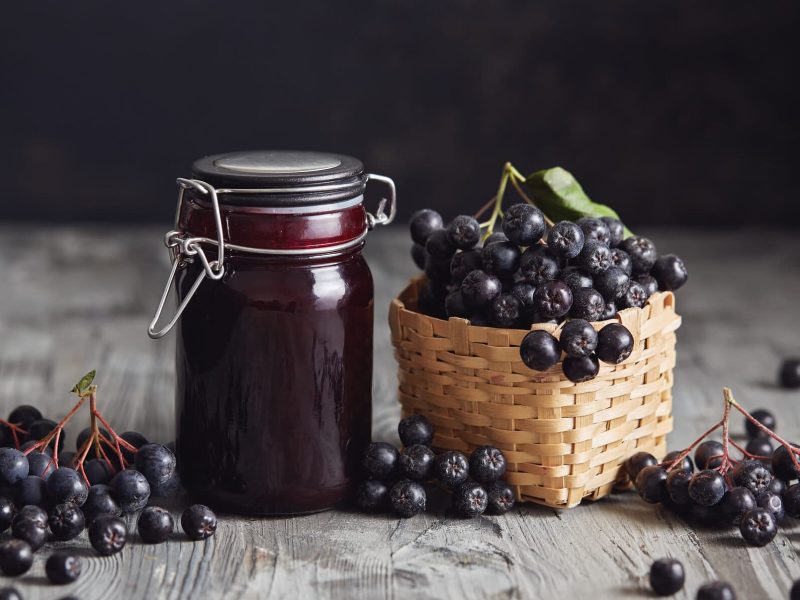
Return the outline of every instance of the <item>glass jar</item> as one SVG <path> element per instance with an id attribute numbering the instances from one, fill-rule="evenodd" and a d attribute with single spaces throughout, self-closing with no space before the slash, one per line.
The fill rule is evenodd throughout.
<path id="1" fill-rule="evenodd" d="M 158 339 L 176 325 L 176 445 L 180 477 L 187 490 L 198 501 L 224 512 L 254 515 L 300 514 L 333 508 L 346 500 L 365 448 L 371 437 L 373 286 L 370 270 L 361 253 L 368 230 L 379 224 L 390 224 L 395 212 L 394 184 L 385 177 L 365 174 L 362 162 L 347 156 L 320 153 L 264 151 L 234 153 L 204 157 L 193 164 L 193 179 L 181 179 L 175 230 L 165 237 L 173 256 L 172 274 L 148 333 Z M 363 193 L 370 179 L 385 183 L 391 192 L 389 214 L 383 200 L 374 216 L 365 211 Z M 179 306 L 175 316 L 162 330 L 155 330 L 174 280 Z"/>

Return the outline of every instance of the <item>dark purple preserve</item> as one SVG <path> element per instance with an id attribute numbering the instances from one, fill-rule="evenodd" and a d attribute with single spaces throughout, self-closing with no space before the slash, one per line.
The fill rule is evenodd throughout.
<path id="1" fill-rule="evenodd" d="M 360 457 L 370 440 L 373 314 L 373 284 L 370 270 L 361 253 L 366 235 L 373 226 L 390 222 L 394 215 L 394 188 L 389 179 L 364 173 L 362 162 L 350 157 L 321 153 L 264 151 L 209 156 L 194 162 L 192 180 L 178 180 L 181 187 L 176 228 L 166 239 L 176 259 L 173 272 L 180 305 L 175 320 L 158 332 L 152 323 L 150 336 L 161 337 L 175 324 L 177 332 L 176 444 L 181 481 L 196 500 L 224 512 L 255 515 L 301 514 L 333 508 L 346 500 L 358 473 Z M 366 213 L 362 194 L 369 178 L 387 183 L 392 191 L 389 215 L 381 207 L 375 216 Z"/>

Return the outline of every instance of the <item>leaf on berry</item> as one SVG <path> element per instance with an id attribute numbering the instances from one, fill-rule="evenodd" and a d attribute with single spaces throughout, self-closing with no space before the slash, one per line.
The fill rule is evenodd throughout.
<path id="1" fill-rule="evenodd" d="M 80 395 L 86 392 L 94 381 L 96 374 L 96 370 L 92 370 L 81 378 L 81 379 L 74 387 L 71 391 L 76 394 Z"/>
<path id="2" fill-rule="evenodd" d="M 586 194 L 578 182 L 571 173 L 560 167 L 556 167 L 531 173 L 525 180 L 525 185 L 531 194 L 538 207 L 551 219 L 556 222 L 563 220 L 575 221 L 582 217 L 592 217 L 596 218 L 609 217 L 619 219 L 618 214 L 611 208 L 605 205 L 593 202 Z M 625 226 L 625 238 L 634 234 Z"/>

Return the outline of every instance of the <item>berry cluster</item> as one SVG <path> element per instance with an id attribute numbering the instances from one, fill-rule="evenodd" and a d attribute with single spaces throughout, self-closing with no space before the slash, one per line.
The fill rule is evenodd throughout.
<path id="1" fill-rule="evenodd" d="M 774 538 L 784 517 L 800 518 L 800 467 L 798 447 L 785 441 L 774 433 L 776 420 L 768 410 L 757 410 L 749 413 L 734 400 L 730 391 L 725 388 L 725 411 L 722 419 L 685 450 L 669 453 L 661 463 L 647 452 L 636 453 L 626 461 L 625 470 L 643 500 L 650 503 L 659 503 L 683 517 L 703 525 L 716 527 L 737 526 L 743 538 L 752 545 L 764 546 Z M 731 407 L 744 415 L 748 441 L 745 448 L 729 438 L 728 425 Z M 722 442 L 705 438 L 718 428 L 722 428 Z M 742 455 L 738 459 L 731 456 L 731 445 Z M 694 462 L 688 457 L 694 449 Z M 773 450 L 772 440 L 779 445 Z"/>
<path id="2" fill-rule="evenodd" d="M 506 470 L 506 459 L 499 449 L 489 446 L 477 447 L 469 457 L 457 451 L 448 451 L 437 454 L 430 448 L 434 435 L 433 425 L 423 415 L 413 415 L 400 420 L 398 431 L 403 447 L 401 452 L 391 444 L 380 442 L 372 443 L 367 449 L 362 462 L 366 478 L 357 489 L 356 502 L 361 509 L 370 512 L 390 509 L 400 517 L 410 517 L 425 511 L 427 502 L 426 484 L 435 481 L 452 492 L 452 509 L 460 517 L 476 517 L 487 511 L 492 514 L 502 514 L 514 507 L 515 499 L 513 489 L 501 480 Z"/>
<path id="3" fill-rule="evenodd" d="M 620 308 L 641 308 L 652 294 L 660 290 L 677 290 L 689 277 L 682 259 L 672 254 L 659 256 L 652 241 L 640 236 L 625 236 L 626 229 L 618 219 L 610 217 L 584 217 L 577 220 L 553 223 L 531 202 L 512 204 L 504 213 L 500 210 L 502 198 L 497 196 L 494 216 L 483 224 L 472 216 L 458 215 L 446 227 L 439 212 L 429 209 L 419 210 L 411 217 L 412 259 L 427 274 L 427 282 L 418 295 L 418 309 L 425 314 L 440 318 L 458 317 L 469 319 L 473 325 L 528 329 L 535 323 L 565 323 L 560 340 L 545 332 L 533 332 L 520 352 L 524 362 L 532 369 L 547 370 L 560 360 L 562 350 L 567 356 L 563 364 L 564 374 L 574 382 L 591 380 L 599 370 L 598 360 L 615 364 L 630 356 L 633 340 L 628 330 L 619 325 L 598 334 L 590 322 L 612 319 Z M 502 215 L 502 231 L 494 231 L 498 215 Z"/>
<path id="4" fill-rule="evenodd" d="M 66 417 L 57 423 L 43 418 L 39 410 L 29 405 L 18 406 L 0 426 L 0 532 L 11 529 L 11 538 L 0 543 L 0 572 L 12 576 L 27 572 L 37 551 L 49 540 L 66 541 L 74 539 L 87 529 L 90 543 L 100 555 L 110 555 L 119 552 L 127 543 L 128 531 L 122 516 L 139 512 L 137 527 L 140 538 L 147 543 L 163 543 L 174 531 L 174 521 L 169 511 L 157 506 L 147 506 L 151 499 L 177 495 L 180 485 L 176 469 L 176 457 L 169 447 L 149 442 L 143 435 L 133 431 L 117 435 L 96 409 L 96 387 L 89 382 L 82 388 L 75 386 L 79 401 Z M 215 533 L 216 517 L 206 506 L 194 505 L 185 510 L 180 520 L 186 535 L 195 541 L 206 538 Z M 54 583 L 67 583 L 75 580 L 81 573 L 80 558 L 64 552 L 51 555 L 46 564 L 47 577 Z M 78 434 L 75 451 L 64 449 L 63 427 L 89 397 L 93 424 Z M 88 458 L 92 450 L 95 458 Z"/>
<path id="5" fill-rule="evenodd" d="M 683 588 L 685 580 L 685 572 L 682 563 L 676 559 L 664 558 L 657 560 L 652 564 L 649 575 L 650 584 L 654 593 L 659 596 L 667 596 L 675 594 Z M 733 588 L 729 583 L 722 581 L 712 581 L 704 584 L 698 589 L 696 596 L 697 600 L 735 600 L 736 596 Z"/>

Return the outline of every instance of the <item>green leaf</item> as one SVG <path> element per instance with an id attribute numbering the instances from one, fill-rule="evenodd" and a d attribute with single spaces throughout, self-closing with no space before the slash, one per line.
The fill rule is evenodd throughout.
<path id="1" fill-rule="evenodd" d="M 605 205 L 593 202 L 586 194 L 578 182 L 571 173 L 560 167 L 549 168 L 532 173 L 526 178 L 525 185 L 537 206 L 551 219 L 556 222 L 563 220 L 574 221 L 582 217 L 594 217 L 598 218 L 607 216 L 619 219 L 618 214 L 611 208 Z M 625 226 L 625 238 L 634 234 Z"/>
<path id="2" fill-rule="evenodd" d="M 92 384 L 95 378 L 96 374 L 96 370 L 92 370 L 81 378 L 81 379 L 75 386 L 71 391 L 76 394 L 80 395 L 86 392 Z"/>

